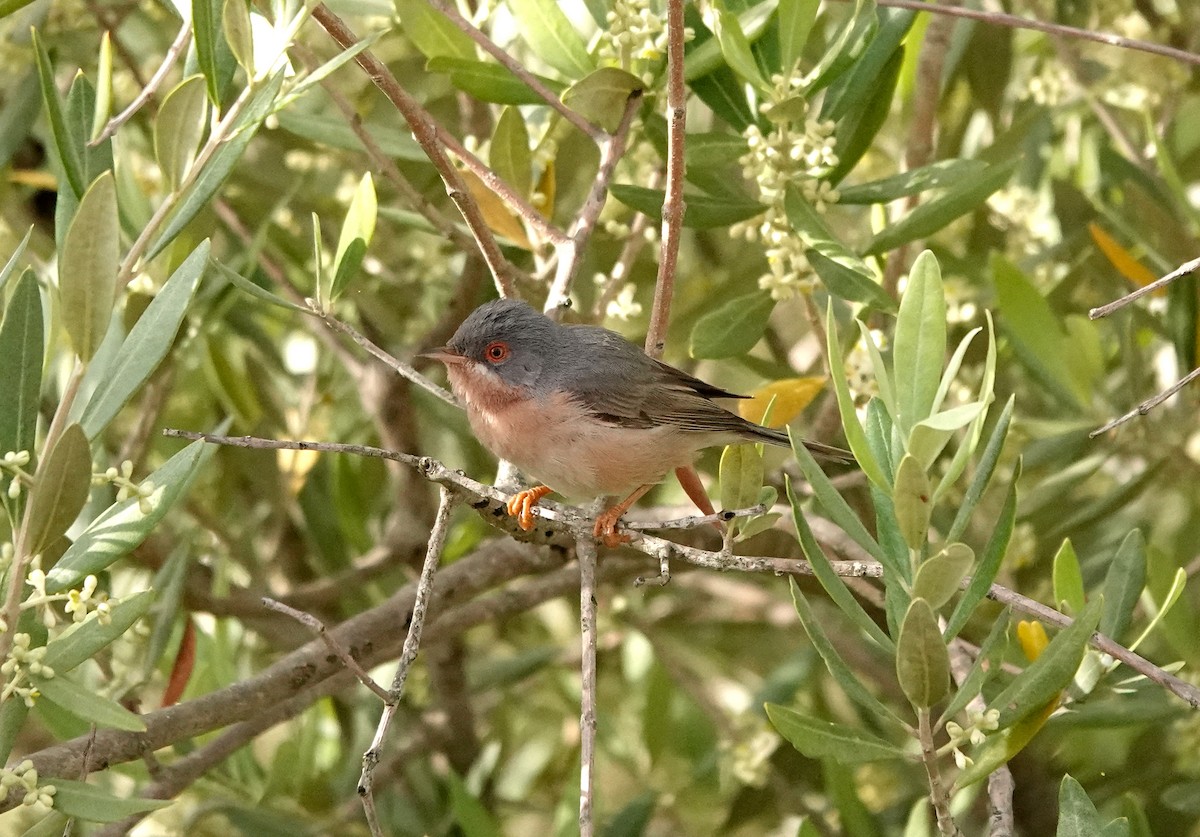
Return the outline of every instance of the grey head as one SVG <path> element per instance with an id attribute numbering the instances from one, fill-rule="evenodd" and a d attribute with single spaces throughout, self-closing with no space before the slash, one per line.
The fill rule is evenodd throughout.
<path id="1" fill-rule="evenodd" d="M 462 323 L 447 345 L 452 352 L 491 370 L 506 383 L 513 386 L 533 387 L 556 356 L 560 326 L 522 301 L 509 299 L 499 299 L 485 304 L 474 310 Z"/>

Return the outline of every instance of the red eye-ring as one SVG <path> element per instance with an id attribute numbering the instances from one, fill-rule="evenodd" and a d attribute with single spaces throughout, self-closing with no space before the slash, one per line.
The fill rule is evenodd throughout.
<path id="1" fill-rule="evenodd" d="M 502 341 L 494 341 L 485 348 L 484 354 L 488 361 L 497 364 L 507 359 L 510 353 L 509 345 Z"/>

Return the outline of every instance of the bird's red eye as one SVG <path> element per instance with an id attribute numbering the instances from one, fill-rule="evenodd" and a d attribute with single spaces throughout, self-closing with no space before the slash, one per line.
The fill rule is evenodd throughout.
<path id="1" fill-rule="evenodd" d="M 509 357 L 510 351 L 508 344 L 502 341 L 495 341 L 487 345 L 484 353 L 486 358 L 493 363 L 500 363 Z"/>

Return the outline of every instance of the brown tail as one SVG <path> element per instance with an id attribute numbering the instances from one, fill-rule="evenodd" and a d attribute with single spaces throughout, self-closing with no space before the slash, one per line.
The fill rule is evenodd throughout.
<path id="1" fill-rule="evenodd" d="M 842 464 L 855 464 L 856 461 L 852 453 L 838 447 L 808 440 L 802 440 L 803 444 L 818 460 Z M 747 441 L 760 441 L 781 446 L 790 446 L 790 440 L 788 434 L 784 431 L 768 428 L 747 422 Z"/>

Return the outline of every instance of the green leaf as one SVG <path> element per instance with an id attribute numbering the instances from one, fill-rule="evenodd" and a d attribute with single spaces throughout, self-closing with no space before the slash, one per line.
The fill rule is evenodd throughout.
<path id="1" fill-rule="evenodd" d="M 1129 646 L 1130 650 L 1136 650 L 1140 645 L 1155 629 L 1163 619 L 1167 616 L 1178 601 L 1184 590 L 1188 579 L 1187 573 L 1183 567 L 1177 567 L 1170 586 L 1164 596 L 1161 604 L 1149 623 L 1135 641 Z"/>
<path id="2" fill-rule="evenodd" d="M 764 706 L 768 717 L 775 729 L 801 753 L 810 758 L 821 759 L 828 758 L 844 764 L 856 764 L 875 761 L 903 758 L 903 752 L 886 741 L 854 728 L 826 721 L 811 718 L 787 707 L 769 703 Z"/>
<path id="3" fill-rule="evenodd" d="M 453 86 L 484 102 L 509 105 L 545 104 L 543 99 L 502 65 L 488 61 L 469 60 L 447 57 L 440 57 L 429 60 L 427 70 L 431 72 L 449 74 Z M 553 92 L 561 94 L 567 87 L 562 82 L 541 76 L 536 77 Z"/>
<path id="4" fill-rule="evenodd" d="M 1010 397 L 998 419 L 978 464 L 973 478 L 960 504 L 954 520 L 946 536 L 946 541 L 954 541 L 961 537 L 990 482 L 998 463 L 1012 418 L 1015 396 Z"/>
<path id="5" fill-rule="evenodd" d="M 789 581 L 793 602 L 802 626 L 834 679 L 848 696 L 871 716 L 876 719 L 886 719 L 902 727 L 906 726 L 896 713 L 871 693 L 862 680 L 852 671 L 839 654 L 822 628 L 820 620 L 814 615 L 808 602 L 793 577 Z"/>
<path id="6" fill-rule="evenodd" d="M 125 339 L 84 407 L 79 421 L 89 440 L 96 438 L 155 370 L 170 349 L 175 340 L 194 294 L 208 265 L 209 241 L 205 239 L 174 272 L 138 319 Z"/>
<path id="7" fill-rule="evenodd" d="M 1099 632 L 1118 640 L 1128 626 L 1146 581 L 1146 565 L 1145 542 L 1141 529 L 1134 529 L 1124 538 L 1115 555 L 1106 575 L 1103 591 L 1106 604 L 1105 611 L 1099 623 Z"/>
<path id="8" fill-rule="evenodd" d="M 0 269 L 0 291 L 5 285 L 14 273 L 28 245 L 32 235 L 34 227 L 30 226 L 25 235 L 14 250 L 2 269 Z M 4 164 L 0 163 L 0 167 Z"/>
<path id="9" fill-rule="evenodd" d="M 91 452 L 87 438 L 78 424 L 71 424 L 63 430 L 47 457 L 38 468 L 35 482 L 30 495 L 25 542 L 27 553 L 35 556 L 64 534 L 79 514 L 90 493 L 92 470 Z"/>
<path id="10" fill-rule="evenodd" d="M 950 159 L 937 162 L 890 177 L 853 186 L 839 188 L 839 204 L 863 204 L 886 203 L 931 189 L 953 186 L 978 177 L 989 165 L 983 161 L 972 159 Z"/>
<path id="11" fill-rule="evenodd" d="M 889 225 L 875 235 L 865 250 L 865 255 L 875 255 L 887 252 L 912 241 L 926 237 L 950 224 L 954 220 L 978 208 L 993 193 L 1006 184 L 1015 170 L 1018 161 L 1014 160 L 1005 163 L 992 165 L 984 173 L 961 182 L 941 195 L 919 206 L 902 219 Z"/>
<path id="12" fill-rule="evenodd" d="M 96 97 L 93 110 L 91 131 L 88 142 L 94 141 L 99 137 L 106 125 L 111 115 L 112 107 L 112 92 L 113 50 L 110 31 L 104 31 L 101 36 L 101 41 L 97 63 L 97 84 Z"/>
<path id="13" fill-rule="evenodd" d="M 760 91 L 766 92 L 771 89 L 760 72 L 751 50 L 750 43 L 736 16 L 728 10 L 722 0 L 713 0 L 711 5 L 714 13 L 714 32 L 726 64 L 740 77 Z"/>
<path id="14" fill-rule="evenodd" d="M 444 56 L 472 60 L 477 57 L 475 45 L 471 38 L 434 7 L 438 4 L 419 0 L 396 0 L 395 7 L 401 30 L 425 57 L 430 59 Z"/>
<path id="15" fill-rule="evenodd" d="M 19 733 L 24 729 L 29 710 L 22 699 L 9 699 L 0 704 L 0 757 L 7 763 Z"/>
<path id="16" fill-rule="evenodd" d="M 0 169 L 7 169 L 14 155 L 22 146 L 30 134 L 41 108 L 41 91 L 37 67 L 31 69 L 17 82 L 10 81 L 6 88 L 5 100 L 0 110 Z M 4 8 L 4 0 L 0 0 L 0 9 Z"/>
<path id="17" fill-rule="evenodd" d="M 926 470 L 932 466 L 956 431 L 976 420 L 987 409 L 986 402 L 972 402 L 933 415 L 916 423 L 910 432 L 907 448 L 908 453 L 915 457 Z"/>
<path id="18" fill-rule="evenodd" d="M 599 125 L 609 133 L 617 129 L 631 95 L 642 91 L 645 86 L 641 79 L 617 67 L 602 67 L 593 71 L 562 93 L 562 102 L 591 122 Z"/>
<path id="19" fill-rule="evenodd" d="M 46 590 L 53 593 L 72 587 L 88 575 L 100 572 L 141 543 L 167 512 L 187 491 L 200 467 L 208 460 L 215 448 L 198 440 L 176 454 L 139 485 L 144 489 L 149 485 L 154 487 L 146 501 L 151 509 L 144 515 L 139 508 L 139 500 L 134 497 L 115 503 L 102 513 L 77 538 L 47 575 Z"/>
<path id="20" fill-rule="evenodd" d="M 246 0 L 225 0 L 222 10 L 223 32 L 225 39 L 234 58 L 247 74 L 252 77 L 255 73 L 253 33 L 249 10 Z"/>
<path id="21" fill-rule="evenodd" d="M 1059 797 L 1059 818 L 1055 837 L 1099 837 L 1103 831 L 1108 836 L 1104 820 L 1077 780 L 1068 774 L 1061 781 Z M 1124 833 L 1128 834 L 1128 822 L 1123 820 L 1126 825 Z"/>
<path id="22" fill-rule="evenodd" d="M 147 680 L 155 669 L 166 650 L 179 614 L 184 584 L 191 561 L 191 551 L 187 542 L 182 541 L 177 544 L 153 579 L 151 587 L 155 594 L 154 600 L 148 612 L 151 625 L 150 635 L 145 647 L 142 665 L 142 677 Z"/>
<path id="23" fill-rule="evenodd" d="M 171 191 L 177 190 L 193 160 L 206 126 L 208 106 L 205 81 L 203 75 L 193 75 L 184 79 L 167 94 L 154 121 L 154 140 L 155 154 L 165 182 Z M 227 0 L 227 4 L 240 4 L 242 0 Z"/>
<path id="24" fill-rule="evenodd" d="M 222 276 L 241 290 L 271 304 L 287 309 L 305 313 L 309 313 L 306 308 L 277 295 L 237 273 L 223 264 L 214 260 L 210 260 L 210 264 L 215 267 Z"/>
<path id="25" fill-rule="evenodd" d="M 994 328 L 990 311 L 985 311 L 988 340 L 988 346 L 978 390 L 978 402 L 985 405 L 975 420 L 964 440 L 960 443 L 934 492 L 935 505 L 957 481 L 966 468 L 968 460 L 975 454 L 982 436 L 984 426 L 991 404 L 995 398 L 995 380 L 997 353 Z"/>
<path id="26" fill-rule="evenodd" d="M 450 799 L 450 810 L 454 821 L 465 837 L 501 837 L 502 831 L 488 809 L 456 773 L 452 772 L 449 775 Z"/>
<path id="27" fill-rule="evenodd" d="M 31 34 L 43 100 L 54 143 L 62 169 L 75 196 L 80 198 L 84 193 L 86 185 L 83 149 L 76 145 L 68 129 L 63 109 L 63 103 L 55 82 L 54 71 L 38 30 L 35 26 Z"/>
<path id="28" fill-rule="evenodd" d="M 726 63 L 720 39 L 710 36 L 702 21 L 686 20 L 687 27 L 703 32 L 703 37 L 696 37 L 697 43 L 689 47 L 685 58 L 684 71 L 685 81 L 689 83 L 705 80 L 716 74 L 727 73 L 737 87 L 736 78 Z M 777 0 L 765 0 L 752 5 L 736 17 L 738 28 L 749 43 L 753 44 L 765 33 L 777 4 Z M 739 96 L 745 108 L 745 96 Z M 690 6 L 687 11 L 689 16 L 693 13 Z M 745 126 L 733 124 L 740 130 Z M 696 86 L 691 84 L 693 91 Z"/>
<path id="29" fill-rule="evenodd" d="M 758 202 L 689 194 L 684 196 L 685 208 L 682 226 L 698 229 L 708 229 L 727 226 L 763 214 L 768 208 Z M 665 193 L 660 190 L 626 184 L 614 184 L 609 191 L 617 200 L 655 220 L 661 220 Z"/>
<path id="30" fill-rule="evenodd" d="M 137 814 L 161 809 L 170 805 L 173 801 L 138 798 L 120 798 L 100 788 L 78 781 L 56 778 L 52 781 L 57 790 L 53 800 L 55 809 L 65 814 L 93 822 L 115 822 Z"/>
<path id="31" fill-rule="evenodd" d="M 781 67 L 782 72 L 786 74 L 791 69 L 796 67 L 808 40 L 819 9 L 819 0 L 780 0 L 778 8 L 779 28 L 778 32 Z"/>
<path id="32" fill-rule="evenodd" d="M 961 712 L 974 697 L 981 694 L 984 686 L 991 676 L 999 671 L 1007 650 L 1010 613 L 1006 608 L 995 620 L 989 633 L 981 645 L 969 672 L 948 703 L 937 724 L 938 727 Z M 949 641 L 950 637 L 944 634 L 944 640 Z"/>
<path id="33" fill-rule="evenodd" d="M 962 580 L 970 570 L 974 562 L 974 551 L 968 546 L 961 543 L 950 543 L 936 554 L 921 564 L 917 571 L 913 587 L 913 596 L 925 599 L 935 611 L 948 602 L 960 588 Z"/>
<path id="34" fill-rule="evenodd" d="M 652 791 L 646 791 L 628 803 L 609 820 L 599 832 L 600 837 L 643 837 L 646 833 L 657 806 L 658 795 Z"/>
<path id="35" fill-rule="evenodd" d="M 940 379 L 946 351 L 946 302 L 938 262 L 931 252 L 925 251 L 914 261 L 900 306 L 895 334 L 894 371 L 897 387 L 897 422 L 902 437 L 907 437 L 916 423 L 929 417 Z"/>
<path id="36" fill-rule="evenodd" d="M 754 445 L 744 444 L 733 444 L 725 447 L 722 453 L 719 466 L 720 506 L 722 510 L 733 510 L 747 508 L 756 504 L 763 485 L 764 471 L 763 456 Z"/>
<path id="37" fill-rule="evenodd" d="M 11 451 L 27 451 L 32 455 L 34 451 L 44 351 L 43 317 L 39 287 L 34 273 L 27 269 L 18 281 L 10 298 L 0 330 L 0 377 L 0 457 Z M 0 485 L 6 488 L 9 481 L 6 474 Z"/>
<path id="38" fill-rule="evenodd" d="M 115 187 L 111 171 L 105 171 L 90 186 L 79 205 L 66 236 L 60 262 L 59 285 L 63 320 L 74 350 L 85 363 L 90 360 L 108 328 L 115 301 L 120 229 Z"/>
<path id="39" fill-rule="evenodd" d="M 942 699 L 949 691 L 950 678 L 949 655 L 934 613 L 929 603 L 921 598 L 914 598 L 910 603 L 902 624 L 897 645 L 897 675 L 902 690 L 911 703 L 919 709 L 927 709 Z"/>
<path id="40" fill-rule="evenodd" d="M 979 563 L 967 587 L 950 617 L 946 630 L 946 637 L 956 636 L 965 624 L 976 607 L 984 598 L 999 571 L 1000 565 L 1005 554 L 1015 525 L 1017 497 L 1017 484 L 1021 471 L 1021 460 L 1018 459 L 1005 501 Z"/>
<path id="41" fill-rule="evenodd" d="M 94 689 L 83 686 L 62 676 L 48 678 L 31 676 L 31 680 L 44 699 L 48 700 L 75 716 L 99 726 L 135 732 L 146 732 L 146 726 L 142 718 L 110 699 L 102 696 Z"/>
<path id="42" fill-rule="evenodd" d="M 886 478 L 875 455 L 868 442 L 866 434 L 860 421 L 844 375 L 835 373 L 832 378 L 844 432 L 851 450 L 863 471 L 873 484 L 890 494 L 892 481 Z M 832 300 L 830 300 L 826 315 L 827 351 L 831 370 L 844 370 L 844 363 L 834 317 Z"/>
<path id="43" fill-rule="evenodd" d="M 889 651 L 895 644 L 867 613 L 850 592 L 845 583 L 837 574 L 829 560 L 813 535 L 791 485 L 790 477 L 785 477 L 786 491 L 793 515 L 793 519 L 802 550 L 813 570 L 814 575 L 833 601 L 865 634 L 873 639 L 882 648 Z"/>
<path id="44" fill-rule="evenodd" d="M 734 298 L 699 319 L 693 329 L 690 342 L 690 355 L 696 358 L 723 358 L 744 355 L 762 338 L 776 301 L 766 292 L 756 292 L 748 295 Z"/>
<path id="45" fill-rule="evenodd" d="M 874 0 L 857 0 L 853 14 L 843 25 L 824 49 L 821 60 L 806 77 L 804 86 L 809 95 L 814 94 L 842 75 L 864 51 L 874 35 L 878 25 L 876 5 Z"/>
<path id="46" fill-rule="evenodd" d="M 238 161 L 266 117 L 270 113 L 284 78 L 284 71 L 278 71 L 269 80 L 259 83 L 231 129 L 231 138 L 220 146 L 187 189 L 163 230 L 148 249 L 145 260 L 152 259 L 165 248 L 200 211 L 209 205 L 210 200 L 223 183 Z M 198 5 L 206 0 L 197 0 Z"/>
<path id="47" fill-rule="evenodd" d="M 894 311 L 898 304 L 871 276 L 826 255 L 817 249 L 812 248 L 806 251 L 805 256 L 827 290 L 832 294 L 844 300 L 863 303 L 875 308 L 886 311 Z"/>
<path id="48" fill-rule="evenodd" d="M 923 466 L 911 454 L 906 454 L 902 459 L 897 469 L 893 492 L 893 499 L 896 517 L 902 535 L 910 550 L 920 550 L 927 538 L 932 508 L 930 503 L 932 488 Z"/>
<path id="49" fill-rule="evenodd" d="M 865 323 L 860 320 L 856 320 L 860 335 L 860 344 L 866 348 L 871 362 L 873 375 L 875 379 L 878 391 L 878 399 L 881 403 L 890 420 L 897 410 L 897 403 L 893 376 L 889 365 L 885 362 L 873 335 Z"/>
<path id="50" fill-rule="evenodd" d="M 1085 605 L 1085 593 L 1080 565 L 1075 551 L 1069 538 L 1065 538 L 1062 543 L 1053 560 L 1052 580 L 1055 606 L 1065 613 L 1073 615 L 1080 613 Z"/>
<path id="51" fill-rule="evenodd" d="M 191 7 L 196 63 L 205 77 L 209 97 L 214 107 L 220 107 L 222 96 L 234 73 L 236 61 L 225 40 L 222 13 L 222 0 L 191 0 Z"/>
<path id="52" fill-rule="evenodd" d="M 93 612 L 83 621 L 70 626 L 47 644 L 43 663 L 49 666 L 60 676 L 69 672 L 122 635 L 140 618 L 147 613 L 156 596 L 154 590 L 145 590 L 123 598 L 111 608 L 110 617 L 106 623 L 100 622 L 98 614 Z"/>
<path id="53" fill-rule="evenodd" d="M 370 172 L 366 172 L 361 179 L 351 203 L 341 229 L 335 260 L 335 273 L 330 292 L 330 299 L 337 299 L 344 290 L 349 280 L 356 275 L 373 236 L 377 217 L 377 198 Z"/>
<path id="54" fill-rule="evenodd" d="M 1055 636 L 1039 657 L 989 702 L 989 706 L 1000 710 L 1000 729 L 1007 728 L 1044 707 L 1070 684 L 1083 658 L 1089 639 L 1097 627 L 1102 612 L 1103 596 L 1098 596 L 1086 605 L 1083 611 L 1070 625 Z"/>
<path id="55" fill-rule="evenodd" d="M 489 162 L 493 171 L 522 197 L 528 198 L 532 183 L 532 155 L 529 145 L 529 136 L 525 121 L 518 109 L 514 107 L 507 107 L 502 111 L 493 134 L 489 155 Z"/>
<path id="56" fill-rule="evenodd" d="M 853 169 L 874 144 L 877 135 L 891 114 L 897 85 L 904 65 L 905 46 L 897 46 L 892 51 L 878 76 L 869 78 L 862 93 L 862 102 L 855 100 L 854 107 L 838 120 L 835 134 L 838 162 L 826 175 L 831 184 L 836 185 Z M 863 65 L 862 61 L 855 67 Z"/>
<path id="57" fill-rule="evenodd" d="M 327 116 L 317 112 L 301 112 L 297 109 L 285 109 L 276 111 L 273 118 L 277 119 L 279 128 L 318 144 L 360 153 L 363 148 L 361 139 L 356 135 L 345 119 L 340 116 Z M 375 134 L 375 140 L 384 154 L 406 161 L 428 164 L 428 159 L 410 134 L 402 134 L 389 121 L 381 119 L 378 126 L 368 126 Z"/>
<path id="58" fill-rule="evenodd" d="M 570 22 L 559 3 L 554 0 L 508 0 L 508 4 L 516 20 L 518 30 L 536 55 L 567 78 L 576 79 L 583 78 L 596 67 L 588 52 L 586 43 Z"/>

